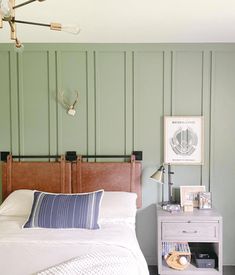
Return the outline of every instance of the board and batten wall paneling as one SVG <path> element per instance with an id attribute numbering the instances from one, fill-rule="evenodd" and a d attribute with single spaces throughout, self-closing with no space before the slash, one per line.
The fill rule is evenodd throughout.
<path id="1" fill-rule="evenodd" d="M 182 116 L 186 115 L 191 116 L 202 116 L 203 83 L 203 51 L 189 51 L 173 51 L 172 68 L 172 115 L 177 116 Z M 173 179 L 174 186 L 187 185 L 201 185 L 201 166 L 179 166 L 181 165 L 173 167 L 175 173 Z"/>
<path id="2" fill-rule="evenodd" d="M 143 150 L 143 171 L 142 176 L 143 208 L 138 211 L 136 227 L 138 239 L 143 252 L 149 264 L 156 264 L 156 246 L 155 233 L 156 227 L 155 204 L 161 201 L 162 189 L 148 178 L 163 161 L 163 115 L 203 115 L 205 124 L 205 162 L 203 166 L 174 166 L 173 186 L 202 184 L 212 191 L 213 204 L 224 215 L 224 264 L 235 264 L 234 249 L 234 211 L 235 207 L 234 192 L 234 149 L 233 142 L 235 134 L 233 119 L 235 112 L 233 107 L 235 100 L 235 44 L 199 44 L 195 45 L 173 44 L 66 44 L 26 44 L 24 54 L 16 54 L 10 45 L 0 43 L 0 149 L 4 151 L 9 150 L 16 154 L 47 154 L 64 153 L 68 150 L 75 150 L 81 154 L 128 154 L 133 150 Z M 66 97 L 72 102 L 76 88 L 79 92 L 79 100 L 74 117 L 68 116 L 65 109 L 57 99 L 58 92 L 63 90 Z"/>
<path id="3" fill-rule="evenodd" d="M 234 164 L 235 148 L 234 144 L 235 136 L 235 125 L 234 121 L 235 117 L 235 76 L 235 51 L 231 52 L 217 51 L 213 52 L 212 65 L 212 102 L 211 125 L 212 136 L 211 145 L 211 189 L 213 197 L 213 205 L 222 212 L 224 223 L 223 233 L 224 239 L 224 252 L 226 264 L 234 265 L 234 252 L 233 254 L 235 243 L 235 221 L 234 223 L 235 211 L 234 199 L 235 193 L 235 173 Z"/>
<path id="4" fill-rule="evenodd" d="M 87 52 L 77 51 L 62 51 L 57 53 L 57 79 L 58 113 L 58 150 L 59 154 L 63 154 L 67 151 L 75 151 L 81 154 L 87 154 L 87 148 L 88 144 L 87 139 L 87 90 Z M 76 112 L 75 116 L 68 115 L 66 107 L 61 102 L 64 101 L 70 105 L 75 101 L 78 92 L 78 102 L 75 108 Z M 63 101 L 62 99 L 62 93 L 63 94 Z"/>

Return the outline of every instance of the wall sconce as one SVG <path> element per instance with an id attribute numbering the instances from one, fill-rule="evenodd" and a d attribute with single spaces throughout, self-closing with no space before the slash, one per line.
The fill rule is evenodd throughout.
<path id="1" fill-rule="evenodd" d="M 15 4 L 15 0 L 0 0 L 0 28 L 3 28 L 3 21 L 4 21 L 8 22 L 10 26 L 11 36 L 11 40 L 15 40 L 15 45 L 17 50 L 18 49 L 23 48 L 23 46 L 17 37 L 16 32 L 16 23 L 34 25 L 48 27 L 52 30 L 59 31 L 63 31 L 75 34 L 78 34 L 80 30 L 78 26 L 74 25 L 63 25 L 59 23 L 51 23 L 49 24 L 39 23 L 28 21 L 16 20 L 15 17 L 15 11 L 16 9 L 29 4 L 36 1 L 37 1 L 41 2 L 45 0 L 29 0 L 20 4 L 16 5 Z"/>
<path id="2" fill-rule="evenodd" d="M 73 103 L 69 103 L 67 99 L 64 96 L 64 92 L 59 92 L 58 97 L 58 99 L 63 106 L 67 109 L 67 114 L 73 116 L 77 113 L 76 112 L 75 107 L 78 102 L 79 96 L 78 92 L 76 92 L 76 97 Z"/>
<path id="3" fill-rule="evenodd" d="M 171 166 L 172 165 L 168 164 L 167 172 L 168 176 L 168 201 L 164 201 L 162 202 L 162 206 L 171 205 L 176 203 L 173 200 L 173 194 L 172 189 L 173 191 L 172 175 L 175 173 L 171 171 Z M 165 168 L 164 165 L 165 164 L 161 165 L 157 171 L 152 174 L 150 178 L 155 181 L 159 183 L 164 184 L 163 176 L 165 172 Z"/>

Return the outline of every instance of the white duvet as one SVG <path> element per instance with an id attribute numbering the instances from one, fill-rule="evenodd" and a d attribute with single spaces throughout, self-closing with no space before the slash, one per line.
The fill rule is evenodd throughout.
<path id="1" fill-rule="evenodd" d="M 0 271 L 1 275 L 27 275 L 36 274 L 42 272 L 41 274 L 66 274 L 70 275 L 69 268 L 75 270 L 80 266 L 79 273 L 76 270 L 74 274 L 96 274 L 95 269 L 103 266 L 101 274 L 110 275 L 114 274 L 125 275 L 145 275 L 149 274 L 146 262 L 139 247 L 133 227 L 121 222 L 117 223 L 109 223 L 103 224 L 101 229 L 97 230 L 75 229 L 21 229 L 26 219 L 22 217 L 16 217 L 0 216 Z M 54 268 L 62 268 L 63 273 L 60 273 Z M 46 269 L 55 273 L 45 273 Z"/>

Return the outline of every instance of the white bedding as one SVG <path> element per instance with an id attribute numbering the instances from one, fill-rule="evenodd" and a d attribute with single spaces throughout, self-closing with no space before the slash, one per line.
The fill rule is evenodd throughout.
<path id="1" fill-rule="evenodd" d="M 2 275 L 31 275 L 75 258 L 82 258 L 87 255 L 101 251 L 110 255 L 109 251 L 112 251 L 113 255 L 119 257 L 129 254 L 135 260 L 128 270 L 128 275 L 145 275 L 149 274 L 146 262 L 139 247 L 133 226 L 121 222 L 101 224 L 101 229 L 97 230 L 75 229 L 21 229 L 27 217 L 0 216 L 0 270 Z"/>

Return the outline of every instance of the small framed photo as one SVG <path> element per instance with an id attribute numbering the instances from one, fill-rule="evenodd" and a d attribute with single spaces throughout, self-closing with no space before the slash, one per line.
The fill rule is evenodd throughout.
<path id="1" fill-rule="evenodd" d="M 165 116 L 164 119 L 164 163 L 168 164 L 199 165 L 203 164 L 203 116 Z"/>
<path id="2" fill-rule="evenodd" d="M 181 206 L 188 205 L 189 203 L 193 203 L 193 207 L 199 207 L 199 193 L 207 191 L 205 190 L 205 186 L 201 186 L 201 185 L 199 186 L 180 186 L 180 196 Z"/>
<path id="3" fill-rule="evenodd" d="M 211 192 L 200 192 L 199 195 L 199 208 L 202 209 L 211 209 L 212 207 L 212 203 Z"/>

